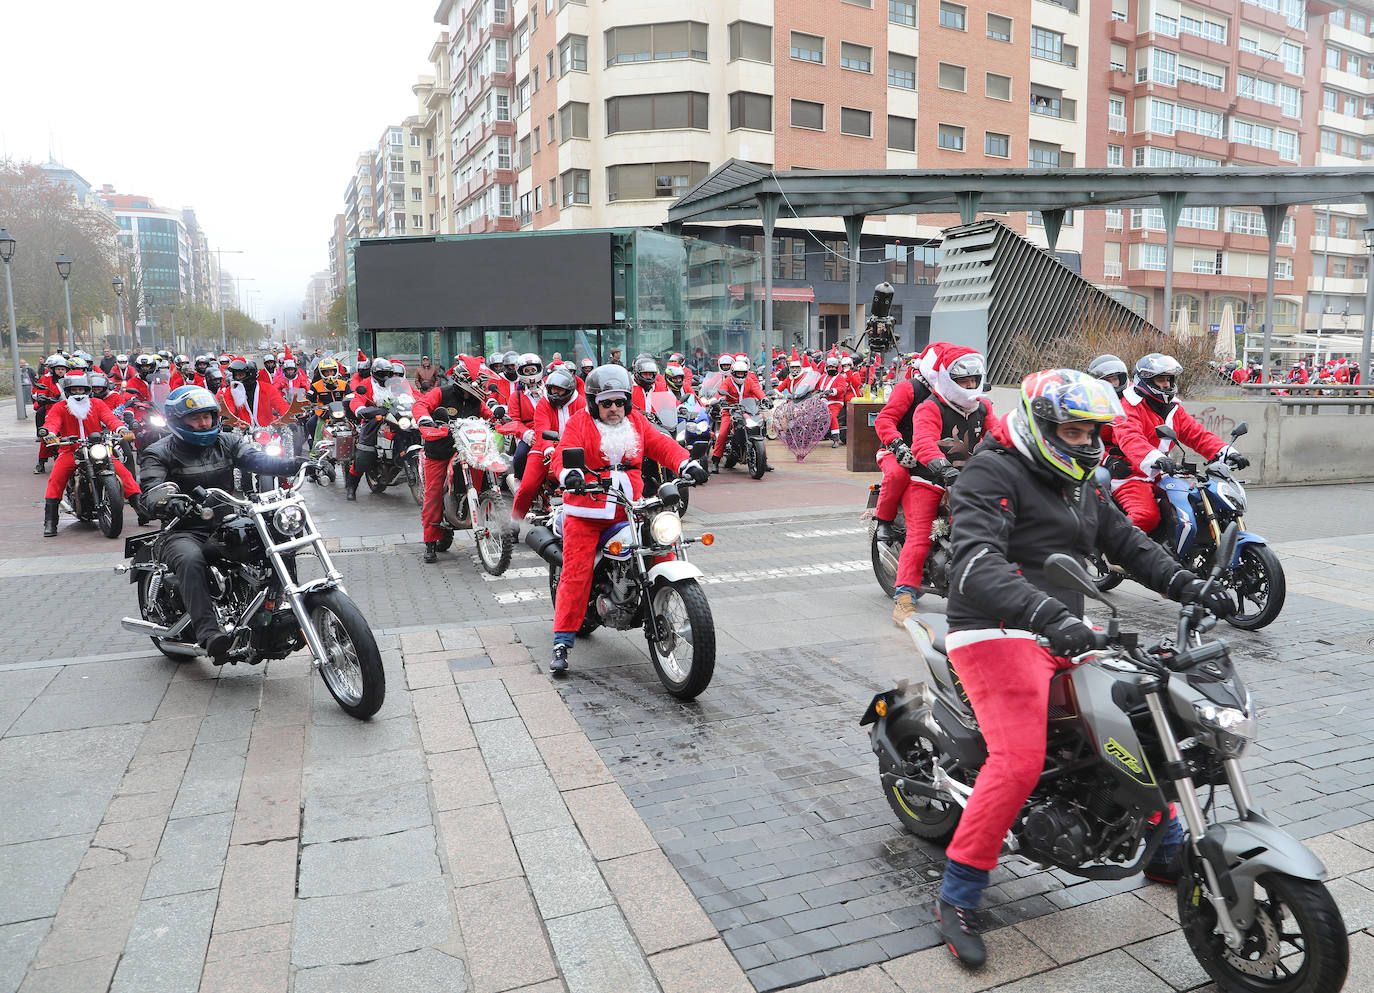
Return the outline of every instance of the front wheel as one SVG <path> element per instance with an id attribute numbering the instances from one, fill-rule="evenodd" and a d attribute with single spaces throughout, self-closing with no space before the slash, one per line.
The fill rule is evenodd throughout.
<path id="1" fill-rule="evenodd" d="M 510 513 L 504 497 L 497 488 L 488 488 L 478 498 L 473 530 L 477 552 L 484 570 L 494 576 L 501 576 L 510 564 L 514 543 L 514 532 L 510 522 Z"/>
<path id="2" fill-rule="evenodd" d="M 98 522 L 101 532 L 108 538 L 113 539 L 118 537 L 123 528 L 123 495 L 122 488 L 117 478 L 113 476 L 107 476 L 100 480 L 101 494 L 98 516 Z"/>
<path id="3" fill-rule="evenodd" d="M 767 464 L 765 447 L 762 439 L 754 439 L 749 442 L 747 458 L 749 471 L 752 478 L 756 480 L 761 479 L 766 472 Z"/>
<path id="4" fill-rule="evenodd" d="M 1227 618 L 1229 624 L 1243 630 L 1257 630 L 1273 622 L 1282 610 L 1286 595 L 1286 580 L 1281 564 L 1276 554 L 1267 545 L 1247 544 L 1240 549 L 1238 566 L 1230 572 L 1230 587 L 1237 600 L 1237 613 Z"/>
<path id="5" fill-rule="evenodd" d="M 1111 568 L 1106 559 L 1101 553 L 1097 552 L 1090 556 L 1084 558 L 1084 564 L 1090 577 L 1099 592 L 1107 592 L 1117 587 L 1125 578 L 1124 573 Z"/>
<path id="6" fill-rule="evenodd" d="M 1322 883 L 1273 872 L 1260 875 L 1256 881 L 1256 915 L 1240 947 L 1232 950 L 1214 930 L 1216 914 L 1206 895 L 1206 882 L 1197 858 L 1189 854 L 1177 886 L 1177 905 L 1183 934 L 1199 963 L 1222 990 L 1243 993 L 1324 993 L 1338 991 L 1345 981 L 1349 964 L 1349 945 L 1344 922 L 1333 898 Z"/>
<path id="7" fill-rule="evenodd" d="M 319 669 L 326 687 L 344 712 L 357 719 L 366 720 L 375 714 L 382 705 L 385 695 L 385 677 L 378 648 L 367 620 L 351 599 L 338 588 L 312 593 L 306 600 L 307 612 L 323 647 L 325 656 Z"/>
<path id="8" fill-rule="evenodd" d="M 670 695 L 682 700 L 692 700 L 707 688 L 714 672 L 716 652 L 714 623 L 706 596 L 695 579 L 690 578 L 671 582 L 662 582 L 652 591 L 651 606 L 660 639 L 648 638 L 651 659 L 660 679 Z"/>
<path id="9" fill-rule="evenodd" d="M 417 455 L 411 455 L 406 457 L 405 473 L 410 492 L 417 506 L 423 507 L 424 497 L 424 481 L 422 463 Z"/>

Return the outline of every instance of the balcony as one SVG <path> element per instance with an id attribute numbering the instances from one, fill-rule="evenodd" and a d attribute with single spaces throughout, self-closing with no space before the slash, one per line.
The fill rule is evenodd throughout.
<path id="1" fill-rule="evenodd" d="M 1107 30 L 1109 41 L 1129 45 L 1134 44 L 1136 37 L 1136 29 L 1130 22 L 1113 19 L 1108 22 Z"/>
<path id="2" fill-rule="evenodd" d="M 1329 128 L 1350 134 L 1368 137 L 1374 134 L 1374 116 L 1367 118 L 1352 116 L 1323 109 L 1318 111 L 1317 123 L 1321 127 Z"/>
<path id="3" fill-rule="evenodd" d="M 1182 52 L 1199 56 L 1210 61 L 1226 64 L 1231 61 L 1231 51 L 1229 46 L 1214 42 L 1186 32 L 1180 32 L 1177 38 L 1177 48 Z"/>
<path id="4" fill-rule="evenodd" d="M 1342 255 L 1360 257 L 1364 256 L 1366 252 L 1362 239 L 1350 237 L 1345 238 L 1333 237 L 1328 238 L 1321 234 L 1313 234 L 1309 240 L 1310 251 L 1315 255 L 1320 255 L 1328 252 L 1335 255 Z"/>
<path id="5" fill-rule="evenodd" d="M 1247 164 L 1276 167 L 1282 163 L 1278 152 L 1274 150 L 1261 148 L 1237 142 L 1229 142 L 1226 157 Z"/>
<path id="6" fill-rule="evenodd" d="M 1223 138 L 1205 136 L 1190 132 L 1178 130 L 1174 134 L 1176 148 L 1197 152 L 1213 158 L 1226 158 L 1229 154 L 1228 149 L 1232 146 Z"/>
<path id="7" fill-rule="evenodd" d="M 1107 261 L 1103 263 L 1103 272 L 1105 280 L 1118 281 L 1122 280 L 1122 263 L 1118 261 L 1113 262 Z"/>
<path id="8" fill-rule="evenodd" d="M 1124 114 L 1108 114 L 1108 130 L 1111 132 L 1125 133 L 1127 128 L 1127 122 Z"/>
<path id="9" fill-rule="evenodd" d="M 1366 55 L 1374 56 L 1374 38 L 1354 32 L 1346 28 L 1333 25 L 1327 25 L 1327 39 L 1333 43 Z"/>
<path id="10" fill-rule="evenodd" d="M 1326 277 L 1324 291 L 1330 295 L 1349 295 L 1354 296 L 1363 295 L 1366 290 L 1366 278 L 1348 278 Z M 1319 293 L 1323 290 L 1322 279 L 1321 275 L 1311 275 L 1308 280 L 1308 292 Z"/>
<path id="11" fill-rule="evenodd" d="M 1179 78 L 1176 86 L 1179 99 L 1195 105 L 1200 105 L 1225 112 L 1230 107 L 1230 98 L 1224 91 Z M 1272 109 L 1277 112 L 1277 107 Z"/>

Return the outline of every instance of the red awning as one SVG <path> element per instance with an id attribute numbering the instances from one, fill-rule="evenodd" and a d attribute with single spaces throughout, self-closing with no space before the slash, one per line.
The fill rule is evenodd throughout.
<path id="1" fill-rule="evenodd" d="M 775 301 L 813 302 L 815 298 L 813 288 L 809 286 L 799 287 L 788 287 L 774 286 L 772 295 Z M 742 300 L 745 296 L 745 286 L 733 284 L 729 288 L 730 295 L 733 299 Z M 764 296 L 764 287 L 760 284 L 755 284 L 753 288 L 753 297 L 762 300 Z"/>

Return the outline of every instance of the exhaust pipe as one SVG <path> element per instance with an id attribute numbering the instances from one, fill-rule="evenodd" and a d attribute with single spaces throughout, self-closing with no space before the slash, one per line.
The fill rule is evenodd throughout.
<path id="1" fill-rule="evenodd" d="M 121 627 L 125 630 L 153 637 L 166 638 L 171 636 L 170 629 L 156 623 L 134 618 L 122 618 Z"/>
<path id="2" fill-rule="evenodd" d="M 547 526 L 537 526 L 529 529 L 526 534 L 524 540 L 527 546 L 547 562 L 552 565 L 561 567 L 563 563 L 560 538 Z"/>
<path id="3" fill-rule="evenodd" d="M 149 621 L 125 617 L 120 622 L 122 629 L 138 634 L 163 639 L 161 647 L 166 651 L 189 657 L 208 655 L 204 649 L 197 645 L 176 641 L 189 622 L 189 617 L 183 617 L 172 629 Z"/>

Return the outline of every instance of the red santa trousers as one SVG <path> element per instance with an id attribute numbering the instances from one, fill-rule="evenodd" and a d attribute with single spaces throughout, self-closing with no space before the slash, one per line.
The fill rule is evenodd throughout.
<path id="1" fill-rule="evenodd" d="M 68 446 L 61 449 L 57 456 L 46 487 L 45 498 L 61 498 L 68 481 L 75 471 L 76 465 L 72 449 Z M 136 493 L 140 493 L 140 488 L 129 471 L 118 458 L 111 458 L 110 463 L 120 482 L 125 499 Z"/>
<path id="2" fill-rule="evenodd" d="M 1143 479 L 1128 479 L 1115 486 L 1113 490 L 1113 497 L 1138 528 L 1148 534 L 1160 524 L 1161 516 L 1153 484 Z"/>
<path id="3" fill-rule="evenodd" d="M 911 481 L 910 472 L 900 465 L 895 457 L 889 455 L 877 460 L 882 473 L 882 484 L 874 514 L 877 519 L 890 522 L 894 520 L 898 507 L 902 506 L 902 499 Z"/>
<path id="4" fill-rule="evenodd" d="M 523 520 L 548 475 L 548 464 L 544 462 L 541 453 L 532 450 L 526 460 L 524 473 L 521 477 L 514 500 L 511 515 L 514 520 Z"/>
<path id="5" fill-rule="evenodd" d="M 900 554 L 895 585 L 919 588 L 926 559 L 932 543 L 931 530 L 944 490 L 917 480 L 912 480 L 902 498 L 902 504 L 906 525 L 906 537 Z"/>
<path id="6" fill-rule="evenodd" d="M 603 533 L 626 519 L 623 508 L 618 506 L 612 519 L 590 519 L 564 514 L 562 525 L 562 547 L 563 565 L 556 593 L 554 632 L 578 632 L 585 617 L 598 544 Z"/>
<path id="7" fill-rule="evenodd" d="M 441 540 L 445 534 L 441 526 L 444 490 L 450 459 L 434 459 L 423 457 L 424 495 L 422 508 L 423 540 L 429 542 Z"/>

